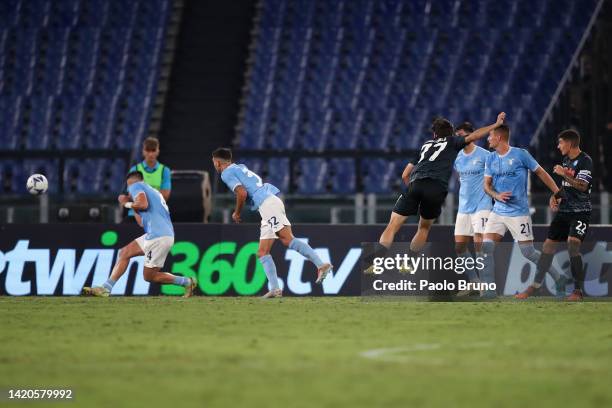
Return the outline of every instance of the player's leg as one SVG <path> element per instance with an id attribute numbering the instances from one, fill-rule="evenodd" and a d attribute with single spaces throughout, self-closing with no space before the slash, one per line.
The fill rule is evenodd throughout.
<path id="1" fill-rule="evenodd" d="M 491 213 L 490 210 L 481 210 L 472 215 L 471 219 L 472 223 L 472 227 L 474 232 L 474 238 L 473 236 L 474 244 L 474 248 L 477 256 L 482 256 L 482 244 L 484 237 L 484 233 L 489 217 Z"/>
<path id="2" fill-rule="evenodd" d="M 574 281 L 575 288 L 573 293 L 565 299 L 567 300 L 572 301 L 578 301 L 583 299 L 584 291 L 585 274 L 581 252 L 580 253 L 581 244 L 585 237 L 590 223 L 590 214 L 574 216 L 570 224 L 569 235 L 567 240 L 570 259 L 570 268 Z"/>
<path id="3" fill-rule="evenodd" d="M 578 301 L 583 299 L 585 275 L 582 258 L 580 251 L 581 243 L 580 239 L 573 237 L 569 237 L 567 242 L 568 244 L 568 250 L 570 258 L 570 268 L 574 281 L 574 291 L 565 300 Z"/>
<path id="4" fill-rule="evenodd" d="M 548 253 L 542 258 L 542 253 L 535 249 L 533 242 L 534 237 L 533 234 L 532 221 L 530 215 L 525 216 L 505 217 L 505 222 L 513 237 L 518 243 L 522 256 L 537 265 L 536 278 L 541 275 L 541 279 L 535 279 L 533 284 L 528 287 L 526 291 L 516 296 L 516 298 L 523 299 L 533 295 L 537 289 L 541 286 L 544 276 L 547 272 L 551 274 L 556 283 L 560 283 L 560 275 L 558 271 L 551 266 L 554 253 L 554 247 L 552 242 L 549 242 L 547 248 Z"/>
<path id="5" fill-rule="evenodd" d="M 470 215 L 469 218 L 471 229 L 473 236 L 474 247 L 476 258 L 484 259 L 484 253 L 483 255 L 482 245 L 484 237 L 484 232 L 488 218 L 490 214 L 490 210 L 482 210 Z M 479 283 L 481 280 L 478 274 L 476 266 L 474 268 L 468 269 L 467 272 L 470 281 Z M 476 291 L 467 291 L 465 292 L 459 292 L 458 296 L 462 295 L 466 293 L 471 294 Z M 475 261 L 473 265 L 477 265 Z"/>
<path id="6" fill-rule="evenodd" d="M 431 227 L 436 219 L 440 216 L 443 204 L 448 193 L 445 187 L 437 182 L 428 180 L 419 185 L 421 200 L 419 204 L 419 211 L 420 219 L 417 231 L 411 241 L 410 248 L 411 256 L 417 256 L 419 252 L 423 249 L 426 244 Z"/>
<path id="7" fill-rule="evenodd" d="M 298 252 L 314 264 L 317 268 L 317 276 L 316 283 L 321 283 L 332 269 L 334 267 L 329 263 L 323 262 L 310 245 L 302 240 L 296 239 L 292 233 L 291 225 L 287 225 L 276 233 L 283 244 L 289 248 Z"/>
<path id="8" fill-rule="evenodd" d="M 482 233 L 475 233 L 473 239 L 474 243 L 474 247 L 476 258 L 481 257 L 479 258 L 483 258 L 482 245 L 484 237 Z M 473 269 L 472 269 L 474 277 L 472 278 L 477 282 L 481 281 L 480 280 L 480 279 L 477 272 L 475 268 Z"/>
<path id="9" fill-rule="evenodd" d="M 543 245 L 542 251 L 537 258 L 537 266 L 535 278 L 533 283 L 529 285 L 525 291 L 515 295 L 515 298 L 520 299 L 525 299 L 535 294 L 540 287 L 542 286 L 546 273 L 550 271 L 557 243 L 556 241 L 547 238 Z M 528 243 L 527 245 L 521 247 L 522 252 L 525 257 L 529 259 L 528 256 L 529 256 L 528 252 L 535 251 L 536 253 L 540 253 L 533 248 L 532 242 L 530 247 Z M 559 286 L 556 291 L 564 290 L 565 280 L 561 286 L 561 278 L 555 280 Z"/>
<path id="10" fill-rule="evenodd" d="M 421 216 L 418 224 L 417 231 L 413 237 L 410 244 L 410 251 L 412 256 L 417 256 L 420 251 L 424 248 L 427 242 L 428 236 L 432 226 L 435 221 L 435 218 L 431 219 L 425 218 Z"/>
<path id="11" fill-rule="evenodd" d="M 463 264 L 465 265 L 468 259 L 472 258 L 472 255 L 467 247 L 471 241 L 474 234 L 471 218 L 471 214 L 457 213 L 454 232 L 455 246 L 455 253 L 458 258 L 463 258 Z M 465 269 L 470 282 L 479 282 L 478 276 L 473 268 Z M 456 295 L 461 296 L 469 295 L 472 291 L 469 290 L 465 291 L 461 291 Z"/>
<path id="12" fill-rule="evenodd" d="M 144 235 L 134 240 L 119 250 L 117 261 L 112 270 L 110 277 L 101 286 L 95 287 L 83 287 L 82 294 L 88 296 L 96 296 L 105 297 L 109 296 L 114 285 L 125 272 L 129 264 L 131 258 L 143 255 Z"/>
<path id="13" fill-rule="evenodd" d="M 494 252 L 496 243 L 502 239 L 506 232 L 507 228 L 503 220 L 503 217 L 495 213 L 491 213 L 485 227 L 483 237 L 482 246 L 483 268 L 480 272 L 480 278 L 482 282 L 490 284 L 495 283 L 495 269 Z M 481 291 L 481 296 L 487 298 L 492 298 L 496 296 L 495 291 Z"/>
<path id="14" fill-rule="evenodd" d="M 387 248 L 391 246 L 394 241 L 394 238 L 404 224 L 408 217 L 392 211 L 388 224 L 379 239 L 379 244 Z"/>
<path id="15" fill-rule="evenodd" d="M 185 287 L 185 293 L 183 297 L 188 297 L 192 296 L 194 290 L 197 285 L 197 280 L 194 276 L 190 278 L 166 272 L 161 272 L 161 268 L 164 266 L 166 258 L 174 243 L 174 237 L 164 236 L 153 239 L 144 241 L 144 251 L 145 259 L 143 272 L 143 276 L 146 281 L 162 284 L 173 284 Z"/>
<path id="16" fill-rule="evenodd" d="M 262 298 L 273 298 L 282 296 L 282 291 L 279 284 L 276 267 L 273 259 L 270 253 L 276 238 L 260 238 L 257 255 L 260 262 L 261 263 L 269 283 L 270 289 Z M 269 236 L 269 234 L 262 230 L 262 236 Z"/>
<path id="17" fill-rule="evenodd" d="M 398 232 L 409 216 L 417 214 L 421 198 L 420 191 L 417 184 L 413 182 L 408 187 L 406 191 L 401 193 L 396 202 L 392 211 L 388 224 L 379 239 L 378 243 L 374 245 L 372 253 L 364 253 L 362 257 L 365 267 L 364 273 L 368 274 L 373 273 L 373 268 L 374 259 L 384 257 L 394 241 L 394 237 Z"/>

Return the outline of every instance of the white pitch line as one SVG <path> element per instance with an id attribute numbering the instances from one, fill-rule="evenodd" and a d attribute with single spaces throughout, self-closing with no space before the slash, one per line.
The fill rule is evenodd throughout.
<path id="1" fill-rule="evenodd" d="M 488 342 L 474 342 L 459 344 L 422 343 L 418 343 L 410 346 L 387 348 L 382 348 L 366 350 L 359 353 L 359 356 L 368 359 L 381 361 L 400 362 L 404 362 L 415 356 L 415 354 L 432 350 L 439 350 L 445 348 L 451 348 L 455 350 L 460 349 L 489 348 L 497 346 L 509 346 L 516 343 L 512 341 L 509 341 L 500 343 Z"/>

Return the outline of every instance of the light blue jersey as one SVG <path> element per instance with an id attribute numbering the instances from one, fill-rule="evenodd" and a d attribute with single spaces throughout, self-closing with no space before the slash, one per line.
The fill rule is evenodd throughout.
<path id="1" fill-rule="evenodd" d="M 539 166 L 536 160 L 526 150 L 512 146 L 505 155 L 501 156 L 496 152 L 492 152 L 486 160 L 485 176 L 492 176 L 492 185 L 494 190 L 499 193 L 510 191 L 511 195 L 510 199 L 505 203 L 496 200 L 493 208 L 493 212 L 504 216 L 520 216 L 529 215 L 529 208 L 527 192 L 528 176 L 529 171 L 535 171 Z"/>
<path id="2" fill-rule="evenodd" d="M 243 186 L 247 192 L 248 196 L 247 202 L 251 207 L 252 210 L 257 210 L 262 203 L 270 196 L 280 193 L 279 189 L 273 185 L 268 183 L 263 183 L 262 179 L 258 175 L 251 171 L 243 164 L 239 164 L 233 163 L 224 170 L 221 174 L 221 178 L 230 190 L 234 191 L 237 186 Z"/>
<path id="3" fill-rule="evenodd" d="M 460 183 L 458 213 L 471 214 L 483 210 L 490 210 L 492 207 L 492 199 L 485 193 L 483 185 L 486 159 L 491 153 L 480 146 L 475 146 L 475 148 L 471 153 L 467 154 L 462 149 L 458 154 L 454 164 L 454 169 L 458 172 Z"/>
<path id="4" fill-rule="evenodd" d="M 148 208 L 143 211 L 137 213 L 142 217 L 143 225 L 146 234 L 145 239 L 149 240 L 165 236 L 174 236 L 174 231 L 168 207 L 160 192 L 143 182 L 136 182 L 129 186 L 128 191 L 134 201 L 137 195 L 143 193 L 145 194 L 148 202 Z"/>

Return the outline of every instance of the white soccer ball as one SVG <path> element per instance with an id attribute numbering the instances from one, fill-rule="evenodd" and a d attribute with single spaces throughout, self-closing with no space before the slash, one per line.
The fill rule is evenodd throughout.
<path id="1" fill-rule="evenodd" d="M 39 195 L 43 194 L 47 191 L 48 187 L 48 182 L 45 176 L 41 174 L 32 174 L 27 181 L 27 188 L 28 192 L 34 195 Z"/>

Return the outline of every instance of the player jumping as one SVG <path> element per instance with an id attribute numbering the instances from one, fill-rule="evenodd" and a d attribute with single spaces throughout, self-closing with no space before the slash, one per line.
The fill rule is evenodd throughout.
<path id="1" fill-rule="evenodd" d="M 372 270 L 373 259 L 384 256 L 393 242 L 396 234 L 409 216 L 419 214 L 420 218 L 417 231 L 411 241 L 408 253 L 410 257 L 417 257 L 419 252 L 425 246 L 429 232 L 435 220 L 441 213 L 441 208 L 448 192 L 448 181 L 451 175 L 453 164 L 459 151 L 471 143 L 484 137 L 491 131 L 502 126 L 506 114 L 502 112 L 497 117 L 497 121 L 493 124 L 479 129 L 465 137 L 454 136 L 454 127 L 448 120 L 441 118 L 435 119 L 432 125 L 433 139 L 424 143 L 420 151 L 420 156 L 416 164 L 408 163 L 402 175 L 402 180 L 408 181 L 406 191 L 402 192 L 395 205 L 391 215 L 390 221 L 379 239 L 379 243 L 372 254 L 365 256 L 365 260 L 369 267 L 363 272 L 368 273 Z M 413 273 L 412 267 L 409 263 L 403 272 Z"/>
<path id="2" fill-rule="evenodd" d="M 278 188 L 268 183 L 263 183 L 261 177 L 251 171 L 243 164 L 232 163 L 232 150 L 225 148 L 218 148 L 213 152 L 212 157 L 214 166 L 223 181 L 236 196 L 236 206 L 231 218 L 237 223 L 241 222 L 241 212 L 247 200 L 253 211 L 258 210 L 262 218 L 258 256 L 269 282 L 271 290 L 262 297 L 267 298 L 282 297 L 282 291 L 279 286 L 275 263 L 270 253 L 272 246 L 277 238 L 286 246 L 298 252 L 316 265 L 317 269 L 317 276 L 316 283 L 321 283 L 332 269 L 332 265 L 323 262 L 312 248 L 306 243 L 295 238 L 292 233 L 291 225 L 286 215 L 283 201 L 276 195 L 280 193 Z"/>
<path id="3" fill-rule="evenodd" d="M 565 299 L 573 302 L 583 300 L 584 282 L 585 276 L 580 248 L 588 230 L 592 208 L 590 198 L 593 165 L 591 157 L 580 150 L 580 134 L 574 130 L 565 130 L 558 135 L 558 148 L 563 156 L 562 165 L 554 166 L 553 172 L 563 178 L 562 187 L 564 194 L 561 200 L 551 196 L 551 207 L 557 211 L 548 231 L 548 236 L 544 243 L 541 258 L 541 262 L 545 264 L 542 270 L 538 270 L 533 283 L 523 292 L 517 295 L 516 298 L 525 299 L 534 294 L 541 286 L 545 275 L 542 271 L 551 265 L 557 243 L 567 240 L 571 271 L 575 284 L 574 292 Z"/>
<path id="4" fill-rule="evenodd" d="M 517 243 L 524 257 L 533 262 L 546 273 L 548 269 L 541 260 L 541 253 L 534 248 L 532 224 L 527 196 L 528 171 L 535 173 L 556 196 L 560 191 L 553 179 L 525 149 L 509 146 L 510 129 L 507 125 L 503 125 L 491 132 L 488 139 L 490 147 L 496 150 L 487 157 L 484 179 L 484 188 L 486 193 L 494 199 L 495 203 L 486 224 L 482 246 L 484 255 L 484 267 L 480 276 L 483 281 L 489 283 L 494 283 L 494 259 L 493 255 L 496 242 L 500 241 L 508 229 Z M 556 282 L 559 282 L 559 274 L 552 268 L 551 273 Z M 486 291 L 484 297 L 496 297 L 495 291 Z"/>
<path id="5" fill-rule="evenodd" d="M 482 250 L 483 233 L 492 205 L 492 199 L 484 192 L 484 173 L 486 160 L 491 152 L 471 142 L 462 150 L 458 154 L 454 164 L 454 169 L 458 172 L 460 183 L 458 212 L 456 219 L 454 234 L 455 238 L 455 249 L 458 257 L 467 258 L 471 257 L 468 245 L 473 238 L 476 257 L 483 257 Z M 472 124 L 464 121 L 457 129 L 456 135 L 464 138 L 474 131 Z M 481 282 L 475 269 L 468 269 L 467 274 L 470 282 Z M 458 292 L 458 297 L 478 293 L 470 290 Z"/>
<path id="6" fill-rule="evenodd" d="M 144 270 L 143 276 L 146 281 L 164 284 L 174 284 L 186 287 L 184 297 L 190 297 L 197 284 L 197 279 L 184 277 L 161 271 L 168 254 L 174 243 L 174 231 L 167 205 L 160 192 L 151 187 L 143 182 L 143 175 L 138 171 L 133 171 L 128 174 L 126 179 L 129 195 L 120 195 L 118 199 L 120 204 L 129 209 L 134 209 L 136 220 L 145 230 L 145 234 L 131 242 L 120 250 L 118 259 L 108 280 L 101 287 L 83 287 L 82 295 L 106 297 L 110 295 L 112 288 L 117 281 L 125 272 L 129 264 L 130 258 L 145 255 Z M 129 201 L 131 196 L 134 201 Z"/>

